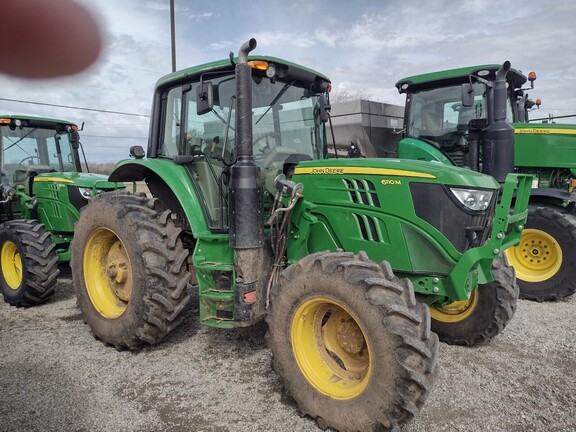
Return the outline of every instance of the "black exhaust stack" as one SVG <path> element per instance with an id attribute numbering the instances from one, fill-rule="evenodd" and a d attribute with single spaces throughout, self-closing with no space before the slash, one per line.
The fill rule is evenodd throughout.
<path id="1" fill-rule="evenodd" d="M 261 198 L 259 180 L 259 168 L 254 164 L 252 142 L 252 93 L 251 89 L 252 83 L 251 69 L 247 64 L 247 56 L 249 52 L 256 48 L 257 43 L 255 39 L 251 39 L 242 45 L 238 57 L 238 62 L 235 67 L 237 107 L 236 112 L 236 163 L 231 167 L 230 176 L 230 247 L 237 249 L 247 249 L 256 248 L 262 246 L 263 234 L 261 207 Z"/>
<path id="2" fill-rule="evenodd" d="M 514 172 L 514 129 L 506 120 L 507 94 L 506 81 L 506 77 L 511 65 L 509 61 L 505 61 L 501 66 L 497 72 L 494 84 L 493 97 L 494 102 L 493 107 L 493 122 L 485 129 L 483 139 L 483 163 L 482 172 L 492 176 L 499 182 L 504 182 L 508 173 Z"/>
<path id="3" fill-rule="evenodd" d="M 237 107 L 236 112 L 236 162 L 231 166 L 230 173 L 229 200 L 229 244 L 233 248 L 236 280 L 234 318 L 237 326 L 249 326 L 262 317 L 265 303 L 264 294 L 264 285 L 263 222 L 259 168 L 255 163 L 253 157 L 252 126 L 252 71 L 247 62 L 247 55 L 258 46 L 255 39 L 251 39 L 240 47 L 237 63 L 235 67 Z"/>

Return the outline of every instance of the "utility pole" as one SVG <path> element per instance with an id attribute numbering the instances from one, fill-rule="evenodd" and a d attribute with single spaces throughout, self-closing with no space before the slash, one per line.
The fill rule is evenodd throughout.
<path id="1" fill-rule="evenodd" d="M 175 36 L 175 23 L 174 4 L 174 0 L 170 0 L 170 13 L 171 35 L 171 43 L 172 65 L 172 72 L 176 72 L 176 59 Z"/>

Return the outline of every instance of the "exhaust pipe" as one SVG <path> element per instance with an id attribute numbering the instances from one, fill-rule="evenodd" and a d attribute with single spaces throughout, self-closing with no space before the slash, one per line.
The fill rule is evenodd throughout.
<path id="1" fill-rule="evenodd" d="M 236 162 L 230 167 L 229 208 L 229 243 L 234 252 L 234 263 L 236 275 L 234 318 L 236 326 L 250 326 L 263 317 L 265 302 L 264 294 L 266 269 L 269 260 L 264 259 L 262 196 L 259 175 L 260 171 L 253 158 L 252 125 L 252 70 L 247 63 L 247 55 L 258 46 L 255 39 L 251 39 L 240 47 L 237 63 L 235 67 L 237 108 L 236 113 Z"/>
<path id="2" fill-rule="evenodd" d="M 507 94 L 506 81 L 507 74 L 510 69 L 511 65 L 509 61 L 505 61 L 500 67 L 496 73 L 496 77 L 494 89 L 494 122 L 501 121 L 505 121 L 506 119 Z"/>
<path id="3" fill-rule="evenodd" d="M 247 62 L 247 55 L 257 47 L 257 43 L 256 39 L 252 38 L 251 38 L 242 45 L 239 51 L 238 58 L 238 64 L 246 64 Z"/>
<path id="4" fill-rule="evenodd" d="M 507 174 L 514 171 L 514 129 L 506 120 L 507 95 L 506 80 L 507 74 L 511 66 L 510 62 L 506 61 L 501 65 L 496 74 L 493 92 L 493 122 L 485 129 L 483 139 L 483 163 L 482 172 L 492 176 L 501 184 L 505 181 Z"/>
<path id="5" fill-rule="evenodd" d="M 248 162 L 250 158 L 253 166 L 254 164 L 252 157 L 253 153 L 252 142 L 252 94 L 251 90 L 252 82 L 251 68 L 247 64 L 247 55 L 256 48 L 257 44 L 256 40 L 252 38 L 241 46 L 238 56 L 238 62 L 235 67 L 237 107 L 236 114 L 236 128 L 237 154 L 238 162 L 243 161 Z"/>

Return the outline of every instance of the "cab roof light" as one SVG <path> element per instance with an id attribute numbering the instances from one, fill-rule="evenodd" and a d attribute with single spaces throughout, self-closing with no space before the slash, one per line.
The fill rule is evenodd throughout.
<path id="1" fill-rule="evenodd" d="M 249 66 L 254 69 L 261 70 L 267 70 L 269 65 L 267 61 L 259 60 L 251 60 L 247 62 L 248 66 Z"/>
<path id="2" fill-rule="evenodd" d="M 536 72 L 532 71 L 528 73 L 528 79 L 530 83 L 531 88 L 533 89 L 534 87 L 534 81 L 536 80 L 537 76 L 536 77 Z"/>

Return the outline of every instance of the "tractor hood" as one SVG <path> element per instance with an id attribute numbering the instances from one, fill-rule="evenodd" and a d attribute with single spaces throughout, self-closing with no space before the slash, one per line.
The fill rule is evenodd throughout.
<path id="1" fill-rule="evenodd" d="M 519 167 L 535 167 L 566 168 L 576 172 L 576 124 L 545 123 L 547 124 L 524 123 L 512 123 L 515 131 L 515 165 Z"/>
<path id="2" fill-rule="evenodd" d="M 324 175 L 328 176 L 341 175 L 362 175 L 377 176 L 382 184 L 396 184 L 403 181 L 415 181 L 427 183 L 436 183 L 454 186 L 469 187 L 487 189 L 497 189 L 501 186 L 493 177 L 463 168 L 446 165 L 436 162 L 395 159 L 332 159 L 328 160 L 308 161 L 299 163 L 295 170 L 295 175 Z"/>
<path id="3" fill-rule="evenodd" d="M 65 172 L 53 172 L 49 173 L 38 174 L 34 179 L 34 182 L 47 182 L 64 183 L 86 188 L 107 189 L 115 189 L 124 187 L 124 185 L 108 181 L 108 177 L 104 175 L 89 173 Z"/>

